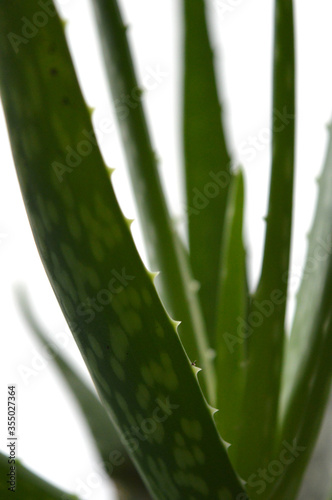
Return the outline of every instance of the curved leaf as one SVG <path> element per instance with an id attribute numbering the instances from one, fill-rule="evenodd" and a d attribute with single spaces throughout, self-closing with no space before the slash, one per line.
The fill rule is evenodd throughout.
<path id="1" fill-rule="evenodd" d="M 151 494 L 158 500 L 189 498 L 227 498 L 243 491 L 231 465 L 197 381 L 177 334 L 174 324 L 167 315 L 135 247 L 128 225 L 119 208 L 103 161 L 95 141 L 89 113 L 82 97 L 66 43 L 62 25 L 51 2 L 48 23 L 16 51 L 8 33 L 22 33 L 22 18 L 32 19 L 41 3 L 30 0 L 10 3 L 0 0 L 0 88 L 19 180 L 30 223 L 41 258 L 60 305 L 90 372 L 102 402 L 108 411 Z"/>
<path id="2" fill-rule="evenodd" d="M 110 478 L 115 482 L 119 489 L 128 492 L 125 496 L 131 495 L 132 498 L 145 498 L 145 500 L 151 498 L 145 488 L 140 477 L 132 463 L 116 430 L 107 413 L 96 395 L 77 374 L 70 366 L 64 357 L 60 354 L 59 350 L 54 343 L 50 342 L 32 311 L 27 295 L 23 290 L 18 290 L 16 294 L 21 311 L 32 332 L 47 350 L 67 384 L 78 404 L 84 416 L 92 434 L 96 446 L 103 461 L 103 465 Z"/>
<path id="3" fill-rule="evenodd" d="M 285 441 L 297 447 L 297 456 L 291 467 L 287 467 L 272 486 L 269 498 L 276 500 L 280 498 L 295 498 L 304 472 L 312 453 L 320 428 L 331 387 L 332 375 L 331 355 L 332 349 L 332 310 L 331 306 L 332 296 L 332 259 L 330 259 L 328 269 L 325 277 L 321 303 L 319 309 L 315 315 L 314 327 L 316 334 L 311 345 L 311 349 L 306 354 L 297 377 L 295 388 L 289 403 L 282 429 L 279 449 Z"/>
<path id="4" fill-rule="evenodd" d="M 121 133 L 142 226 L 146 239 L 148 253 L 152 268 L 161 272 L 157 284 L 167 308 L 173 318 L 182 321 L 178 331 L 189 357 L 198 360 L 203 370 L 203 386 L 205 383 L 210 404 L 214 404 L 215 394 L 215 384 L 213 366 L 208 355 L 208 342 L 202 317 L 196 323 L 193 318 L 201 315 L 196 293 L 189 289 L 189 285 L 185 278 L 177 250 L 177 245 L 160 180 L 156 157 L 150 140 L 141 98 L 141 93 L 137 80 L 126 31 L 117 0 L 93 0 L 100 33 L 103 44 L 103 51 L 114 104 L 122 103 L 125 96 L 134 96 L 134 103 L 125 114 L 117 113 Z"/>
<path id="5" fill-rule="evenodd" d="M 293 469 L 292 476 L 287 475 L 281 478 L 281 484 L 276 488 L 277 494 L 284 490 L 297 491 L 317 438 L 328 399 L 331 382 L 331 364 L 329 355 L 331 351 L 331 338 L 332 332 L 329 326 L 329 311 L 331 307 L 332 295 L 331 284 L 332 248 L 331 241 L 332 231 L 331 208 L 332 168 L 332 142 L 330 138 L 325 163 L 322 175 L 319 181 L 319 193 L 317 207 L 312 229 L 309 238 L 308 251 L 301 285 L 297 299 L 297 305 L 290 340 L 287 346 L 283 380 L 282 405 L 280 419 L 280 441 L 287 439 L 293 439 L 306 447 L 306 451 Z"/>
<path id="6" fill-rule="evenodd" d="M 332 200 L 331 196 L 332 186 L 332 151 L 331 124 L 329 130 L 329 140 L 323 172 L 319 180 L 319 192 L 316 210 L 310 234 L 308 238 L 308 247 L 303 276 L 297 297 L 297 304 L 289 342 L 285 354 L 285 362 L 283 374 L 283 386 L 281 415 L 283 415 L 296 384 L 296 376 L 307 353 L 310 349 L 316 335 L 314 328 L 315 317 L 319 309 L 322 298 L 323 288 L 330 257 L 332 252 L 332 222 L 331 218 L 332 208 Z"/>

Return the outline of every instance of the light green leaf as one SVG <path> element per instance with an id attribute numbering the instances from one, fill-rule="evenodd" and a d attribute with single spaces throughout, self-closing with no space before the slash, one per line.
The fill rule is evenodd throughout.
<path id="1" fill-rule="evenodd" d="M 211 348 L 216 347 L 216 319 L 222 237 L 229 186 L 231 182 L 230 160 L 224 135 L 214 64 L 214 58 L 211 46 L 205 10 L 205 0 L 183 0 L 184 31 L 184 72 L 183 95 L 183 146 L 184 154 L 189 241 L 191 265 L 194 276 L 200 283 L 200 297 Z"/>
<path id="2" fill-rule="evenodd" d="M 32 19 L 39 4 L 31 0 L 10 3 L 0 0 L 0 90 L 21 190 L 38 250 L 56 296 L 89 370 L 102 402 L 123 439 L 149 491 L 158 500 L 189 498 L 233 498 L 243 491 L 218 434 L 209 408 L 203 397 L 195 375 L 195 370 L 190 364 L 177 334 L 175 326 L 166 313 L 149 276 L 136 250 L 128 225 L 121 212 L 115 197 L 108 174 L 95 140 L 89 113 L 81 94 L 65 39 L 62 24 L 52 7 L 47 25 L 15 51 L 9 33 L 21 33 L 23 18 Z"/>
<path id="3" fill-rule="evenodd" d="M 239 469 L 242 476 L 246 479 L 260 467 L 266 467 L 273 456 L 275 444 L 285 330 L 285 316 L 287 297 L 287 276 L 289 265 L 291 237 L 293 195 L 295 121 L 295 78 L 293 8 L 291 0 L 275 0 L 275 16 L 274 57 L 272 139 L 272 168 L 264 253 L 262 271 L 258 287 L 254 295 L 247 325 L 249 363 L 243 410 L 245 417 L 241 434 L 239 454 Z"/>
<path id="4" fill-rule="evenodd" d="M 311 344 L 311 348 L 306 353 L 297 376 L 296 383 L 286 413 L 281 432 L 279 451 L 286 441 L 297 447 L 297 455 L 291 466 L 285 468 L 283 472 L 271 487 L 270 499 L 277 500 L 281 498 L 295 498 L 298 491 L 303 474 L 310 458 L 318 435 L 331 387 L 332 375 L 331 353 L 332 349 L 332 257 L 330 259 L 324 282 L 320 306 L 316 314 L 313 327 L 316 334 Z"/>
<path id="5" fill-rule="evenodd" d="M 319 309 L 322 298 L 323 288 L 327 270 L 332 251 L 332 222 L 331 218 L 332 210 L 332 151 L 331 124 L 329 130 L 329 140 L 323 172 L 319 180 L 319 192 L 316 210 L 310 234 L 308 238 L 308 249 L 300 288 L 297 297 L 297 304 L 289 342 L 285 354 L 285 362 L 283 374 L 283 383 L 281 417 L 282 419 L 290 397 L 296 383 L 296 377 L 317 333 L 314 329 L 315 317 Z M 291 274 L 289 280 L 294 279 Z"/>
<path id="6" fill-rule="evenodd" d="M 304 272 L 297 300 L 297 306 L 290 339 L 287 346 L 283 379 L 282 405 L 280 419 L 280 443 L 285 439 L 292 439 L 306 447 L 306 451 L 296 463 L 293 468 L 292 477 L 285 476 L 278 487 L 277 492 L 290 488 L 295 492 L 298 488 L 319 433 L 321 422 L 327 402 L 331 381 L 330 345 L 329 312 L 332 296 L 329 280 L 329 270 L 332 264 L 332 223 L 331 219 L 332 159 L 332 142 L 330 138 L 323 172 L 319 182 L 319 190 L 318 203 L 309 240 L 308 250 Z"/>

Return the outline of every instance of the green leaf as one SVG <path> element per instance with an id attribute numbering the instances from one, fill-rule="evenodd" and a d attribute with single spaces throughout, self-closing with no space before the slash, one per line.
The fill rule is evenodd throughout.
<path id="1" fill-rule="evenodd" d="M 332 375 L 331 355 L 332 349 L 332 310 L 331 306 L 332 296 L 332 258 L 330 258 L 327 272 L 325 276 L 321 301 L 319 309 L 315 315 L 313 328 L 316 334 L 297 374 L 296 384 L 289 403 L 283 425 L 280 439 L 279 450 L 287 442 L 297 447 L 297 457 L 290 467 L 286 467 L 283 473 L 272 486 L 269 498 L 276 500 L 280 498 L 295 498 L 304 472 L 313 450 L 320 428 L 331 387 Z"/>
<path id="2" fill-rule="evenodd" d="M 314 328 L 315 318 L 322 299 L 323 288 L 330 257 L 332 252 L 332 223 L 331 219 L 332 207 L 331 191 L 332 187 L 332 149 L 331 124 L 329 130 L 329 141 L 323 171 L 319 181 L 319 194 L 317 200 L 317 205 L 311 231 L 308 238 L 308 247 L 302 280 L 297 297 L 297 304 L 289 342 L 285 354 L 285 362 L 283 376 L 281 419 L 282 419 L 290 397 L 296 384 L 296 376 L 299 371 L 316 335 Z M 289 280 L 295 279 L 290 274 Z"/>
<path id="3" fill-rule="evenodd" d="M 297 298 L 297 305 L 290 340 L 287 346 L 283 378 L 282 405 L 280 419 L 280 442 L 284 439 L 296 439 L 302 446 L 306 446 L 306 452 L 293 468 L 292 479 L 285 475 L 280 486 L 281 491 L 286 488 L 297 490 L 312 450 L 317 438 L 328 397 L 331 381 L 330 354 L 331 333 L 328 322 L 330 305 L 332 300 L 330 268 L 332 264 L 332 248 L 331 244 L 332 228 L 331 212 L 332 166 L 332 141 L 330 137 L 323 173 L 319 181 L 319 191 L 318 202 L 309 241 L 307 257 L 300 289 Z"/>
<path id="4" fill-rule="evenodd" d="M 127 499 L 129 494 L 134 498 L 151 498 L 148 493 L 142 481 L 126 451 L 118 433 L 101 403 L 96 395 L 77 374 L 62 355 L 54 343 L 50 342 L 32 311 L 27 295 L 22 289 L 18 289 L 16 294 L 20 309 L 31 331 L 44 346 L 59 370 L 72 394 L 76 400 L 85 418 L 103 462 L 103 466 L 110 477 L 121 490 L 128 490 Z"/>
<path id="5" fill-rule="evenodd" d="M 184 154 L 189 241 L 191 264 L 194 276 L 201 284 L 199 293 L 211 348 L 216 348 L 216 319 L 222 237 L 229 186 L 231 181 L 230 160 L 224 135 L 214 64 L 206 17 L 204 0 L 183 0 L 184 20 L 184 68 L 183 101 L 183 146 Z"/>
<path id="6" fill-rule="evenodd" d="M 272 166 L 269 202 L 262 272 L 258 287 L 254 295 L 247 323 L 248 349 L 249 362 L 243 412 L 245 417 L 241 434 L 239 456 L 241 477 L 247 478 L 260 467 L 265 467 L 274 455 L 282 361 L 285 333 L 285 315 L 287 299 L 287 276 L 289 265 L 291 237 L 293 193 L 295 120 L 294 33 L 292 0 L 276 0 L 275 7 L 274 77 L 273 82 L 273 111 Z"/>
<path id="7" fill-rule="evenodd" d="M 0 495 L 3 500 L 14 498 L 21 500 L 78 500 L 77 496 L 71 495 L 64 492 L 38 476 L 23 466 L 20 461 L 16 459 L 14 464 L 8 464 L 8 456 L 6 456 L 0 452 L 0 475 L 1 479 L 0 484 Z M 14 467 L 15 469 L 11 469 L 11 473 L 15 472 L 15 479 L 13 479 L 9 476 L 7 476 L 10 472 L 10 467 Z M 14 492 L 7 489 L 15 485 L 10 483 L 11 478 L 14 482 L 16 487 Z"/>
<path id="8" fill-rule="evenodd" d="M 247 355 L 245 339 L 239 335 L 239 318 L 246 318 L 248 302 L 246 275 L 246 258 L 243 240 L 244 183 L 242 172 L 240 171 L 233 180 L 225 223 L 223 243 L 220 289 L 217 328 L 217 354 L 216 359 L 218 380 L 217 389 L 217 407 L 221 410 L 216 415 L 216 423 L 222 437 L 232 445 L 229 451 L 231 457 L 236 457 L 237 442 L 239 435 L 240 423 L 243 418 L 242 409 L 246 370 Z"/>
<path id="9" fill-rule="evenodd" d="M 193 318 L 201 315 L 197 298 L 193 300 L 194 293 L 188 289 L 176 248 L 177 244 L 159 176 L 156 154 L 152 146 L 145 117 L 139 84 L 137 80 L 126 31 L 118 4 L 116 0 L 93 0 L 101 39 L 108 77 L 114 103 L 123 103 L 124 96 L 132 97 L 134 104 L 126 108 L 125 117 L 115 108 L 123 141 L 139 215 L 146 242 L 151 269 L 161 272 L 156 283 L 168 311 L 173 318 L 181 321 L 179 332 L 189 358 L 199 360 L 200 366 L 204 369 L 203 375 L 210 404 L 215 404 L 215 383 L 212 363 L 208 355 L 208 344 L 203 320 L 196 323 Z"/>
<path id="10" fill-rule="evenodd" d="M 14 39 L 7 34 L 22 33 L 23 18 L 32 19 L 41 4 L 31 0 L 10 3 L 0 0 L 0 89 L 18 176 L 30 223 L 41 258 L 56 296 L 89 370 L 102 402 L 111 417 L 152 496 L 159 500 L 187 498 L 232 498 L 243 491 L 218 434 L 209 408 L 204 399 L 195 375 L 196 370 L 190 365 L 173 323 L 167 315 L 135 247 L 128 225 L 121 212 L 113 191 L 107 170 L 95 141 L 88 109 L 84 102 L 66 43 L 62 24 L 50 2 L 48 23 L 29 40 L 13 50 Z"/>

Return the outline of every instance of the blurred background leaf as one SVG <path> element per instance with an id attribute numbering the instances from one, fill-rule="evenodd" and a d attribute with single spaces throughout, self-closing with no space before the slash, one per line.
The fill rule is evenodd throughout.
<path id="1" fill-rule="evenodd" d="M 88 425 L 95 444 L 103 461 L 103 465 L 111 480 L 115 482 L 121 497 L 128 499 L 132 498 L 147 500 L 151 498 L 144 485 L 141 478 L 126 451 L 118 433 L 101 403 L 96 393 L 91 390 L 60 353 L 59 347 L 50 341 L 40 325 L 32 309 L 26 292 L 21 288 L 16 291 L 19 308 L 31 332 L 45 348 L 50 355 L 80 408 Z"/>

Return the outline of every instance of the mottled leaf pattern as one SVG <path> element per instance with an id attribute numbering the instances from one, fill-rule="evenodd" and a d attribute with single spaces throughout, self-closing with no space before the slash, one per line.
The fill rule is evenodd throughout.
<path id="1" fill-rule="evenodd" d="M 128 224 L 121 213 L 112 188 L 107 170 L 95 141 L 88 109 L 80 91 L 66 43 L 61 22 L 53 9 L 46 26 L 15 52 L 7 33 L 20 33 L 23 17 L 32 18 L 40 3 L 30 0 L 11 3 L 0 1 L 0 88 L 18 176 L 30 223 L 41 258 L 62 310 L 69 324 L 101 398 L 152 495 L 159 500 L 187 498 L 224 498 L 236 496 L 242 489 L 218 434 L 209 408 L 202 395 L 193 369 L 184 351 L 173 323 L 165 312 L 152 282 L 135 248 Z"/>
<path id="2" fill-rule="evenodd" d="M 128 165 L 138 209 L 146 239 L 148 253 L 153 270 L 161 272 L 156 283 L 169 312 L 174 319 L 181 320 L 179 334 L 190 359 L 196 359 L 204 370 L 202 376 L 203 387 L 206 388 L 210 404 L 215 402 L 213 366 L 208 355 L 208 343 L 203 320 L 195 321 L 201 314 L 196 291 L 190 290 L 176 249 L 177 245 L 161 184 L 157 164 L 156 155 L 151 144 L 138 85 L 126 31 L 117 0 L 93 0 L 100 33 L 107 72 L 114 102 L 119 103 L 124 96 L 135 96 L 135 106 L 124 119 L 121 114 L 117 113 Z"/>
<path id="3" fill-rule="evenodd" d="M 62 355 L 59 347 L 49 340 L 35 316 L 33 312 L 26 293 L 21 289 L 17 291 L 17 297 L 21 311 L 32 332 L 47 350 L 48 354 L 52 357 L 53 361 L 64 378 L 72 394 L 76 400 L 85 418 L 90 430 L 106 471 L 121 491 L 126 492 L 126 499 L 129 495 L 133 498 L 143 498 L 147 500 L 151 498 L 146 490 L 142 481 L 126 451 L 118 433 L 97 396 L 74 370 Z"/>

